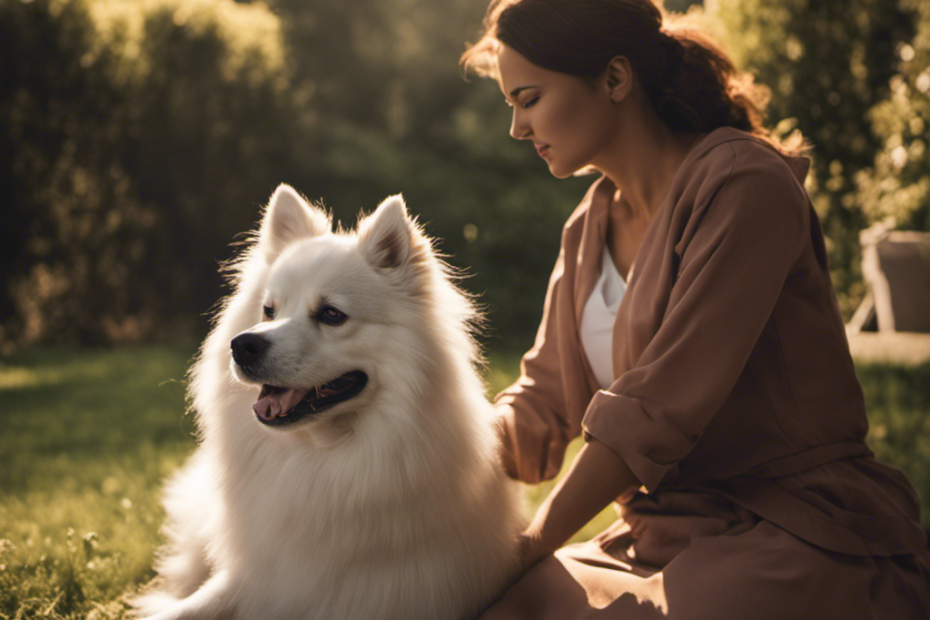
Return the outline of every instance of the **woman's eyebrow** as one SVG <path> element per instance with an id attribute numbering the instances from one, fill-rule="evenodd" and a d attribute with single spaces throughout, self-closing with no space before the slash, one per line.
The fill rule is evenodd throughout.
<path id="1" fill-rule="evenodd" d="M 519 87 L 518 87 L 510 91 L 509 96 L 512 98 L 516 98 L 522 91 L 539 87 L 535 85 L 528 85 Z"/>

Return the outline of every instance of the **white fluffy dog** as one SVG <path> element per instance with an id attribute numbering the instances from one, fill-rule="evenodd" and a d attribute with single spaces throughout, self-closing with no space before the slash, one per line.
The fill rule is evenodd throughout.
<path id="1" fill-rule="evenodd" d="M 497 461 L 498 445 L 482 384 L 475 367 L 477 352 L 468 327 L 475 313 L 469 300 L 454 286 L 421 230 L 408 216 L 401 197 L 389 198 L 359 224 L 357 233 L 333 233 L 329 216 L 283 185 L 274 194 L 253 244 L 235 266 L 235 292 L 226 302 L 192 372 L 191 394 L 202 439 L 198 451 L 166 490 L 168 544 L 157 561 L 159 576 L 152 590 L 135 602 L 140 614 L 164 620 L 199 619 L 456 620 L 475 615 L 497 595 L 517 569 L 516 535 L 522 525 L 516 496 Z"/>

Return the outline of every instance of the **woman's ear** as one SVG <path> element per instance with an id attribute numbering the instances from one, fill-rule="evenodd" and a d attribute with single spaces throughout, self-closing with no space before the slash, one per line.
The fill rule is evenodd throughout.
<path id="1" fill-rule="evenodd" d="M 605 81 L 607 90 L 612 102 L 618 103 L 624 100 L 628 95 L 632 88 L 633 76 L 632 68 L 628 59 L 623 56 L 615 56 L 608 64 L 605 74 Z"/>

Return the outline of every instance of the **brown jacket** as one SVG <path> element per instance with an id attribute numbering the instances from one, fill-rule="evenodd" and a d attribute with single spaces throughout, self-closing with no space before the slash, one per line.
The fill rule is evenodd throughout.
<path id="1" fill-rule="evenodd" d="M 899 472 L 876 462 L 863 442 L 868 426 L 863 402 L 831 284 L 821 228 L 802 184 L 808 168 L 807 160 L 784 157 L 769 146 L 738 130 L 726 128 L 711 132 L 691 149 L 644 238 L 613 328 L 614 384 L 600 391 L 578 340 L 579 317 L 596 281 L 607 228 L 608 207 L 615 188 L 606 176 L 595 182 L 564 228 L 561 251 L 553 272 L 535 345 L 524 357 L 519 380 L 498 397 L 516 477 L 530 483 L 553 477 L 559 471 L 567 442 L 583 430 L 615 450 L 631 468 L 650 495 L 663 490 L 693 491 L 722 497 L 812 543 L 833 551 L 858 555 L 895 555 L 921 552 L 927 543 L 918 522 L 918 504 L 911 486 Z"/>

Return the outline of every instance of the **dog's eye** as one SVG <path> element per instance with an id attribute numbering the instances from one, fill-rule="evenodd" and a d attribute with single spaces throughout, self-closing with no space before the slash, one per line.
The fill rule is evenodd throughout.
<path id="1" fill-rule="evenodd" d="M 275 309 L 271 306 L 264 306 L 263 309 L 264 316 L 270 319 L 273 319 L 275 315 Z"/>
<path id="2" fill-rule="evenodd" d="M 336 326 L 345 322 L 348 318 L 346 314 L 336 308 L 329 306 L 324 306 L 318 313 L 316 318 L 322 323 L 331 326 Z"/>

